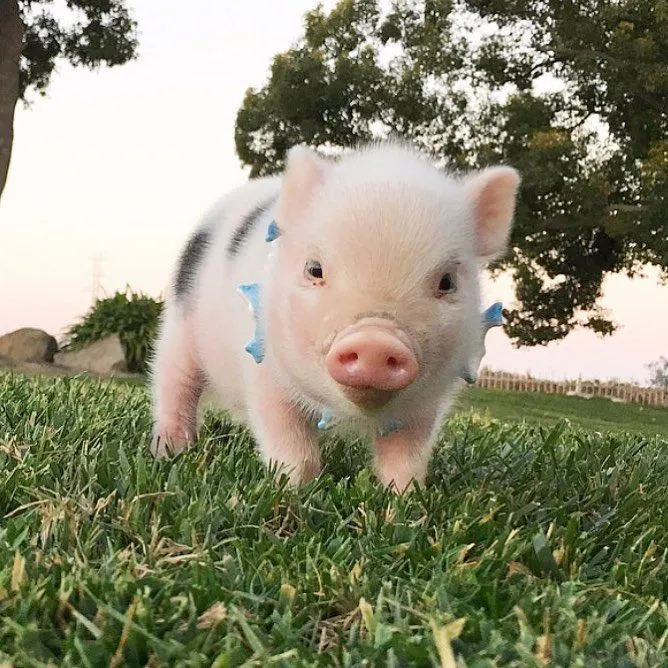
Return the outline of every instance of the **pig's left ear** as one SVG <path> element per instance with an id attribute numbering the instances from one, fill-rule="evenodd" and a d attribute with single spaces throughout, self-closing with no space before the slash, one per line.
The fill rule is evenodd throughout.
<path id="1" fill-rule="evenodd" d="M 521 180 L 519 173 L 513 168 L 502 166 L 483 169 L 465 179 L 465 187 L 474 205 L 475 245 L 475 252 L 479 257 L 491 260 L 503 253 L 508 243 L 514 215 L 518 188 Z"/>
<path id="2" fill-rule="evenodd" d="M 303 219 L 303 215 L 314 196 L 324 183 L 329 164 L 313 150 L 304 146 L 295 146 L 287 152 L 286 167 L 282 181 L 281 191 L 277 207 L 277 222 L 281 231 L 288 231 Z"/>

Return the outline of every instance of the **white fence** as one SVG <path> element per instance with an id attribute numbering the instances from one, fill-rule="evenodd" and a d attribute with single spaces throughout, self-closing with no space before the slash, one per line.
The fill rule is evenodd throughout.
<path id="1" fill-rule="evenodd" d="M 479 376 L 476 386 L 484 388 L 508 390 L 589 397 L 595 396 L 608 398 L 613 401 L 636 403 L 648 406 L 668 407 L 668 388 L 656 388 L 642 387 L 629 383 L 607 382 L 583 380 L 561 381 L 553 381 L 517 375 L 505 372 L 499 372 L 483 369 Z"/>

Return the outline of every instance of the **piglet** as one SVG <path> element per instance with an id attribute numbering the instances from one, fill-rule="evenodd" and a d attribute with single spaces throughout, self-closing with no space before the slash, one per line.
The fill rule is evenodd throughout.
<path id="1" fill-rule="evenodd" d="M 154 428 L 151 450 L 158 457 L 184 450 L 196 440 L 198 403 L 205 387 L 213 389 L 223 407 L 250 427 L 264 461 L 282 467 L 295 485 L 305 483 L 321 472 L 318 427 L 371 439 L 376 473 L 382 483 L 399 492 L 424 481 L 430 456 L 441 424 L 464 377 L 474 377 L 483 347 L 479 270 L 505 250 L 511 229 L 520 177 L 514 169 L 501 165 L 462 176 L 445 173 L 408 145 L 394 142 L 371 144 L 335 160 L 326 160 L 305 146 L 290 149 L 282 176 L 254 179 L 222 198 L 202 221 L 181 254 L 166 302 L 152 365 Z"/>

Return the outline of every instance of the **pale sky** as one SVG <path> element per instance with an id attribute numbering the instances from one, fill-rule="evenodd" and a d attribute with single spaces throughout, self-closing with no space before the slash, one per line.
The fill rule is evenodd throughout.
<path id="1" fill-rule="evenodd" d="M 30 109 L 17 108 L 13 159 L 7 186 L 0 202 L 0 333 L 27 326 L 43 328 L 57 337 L 90 307 L 94 257 L 101 255 L 101 285 L 108 294 L 127 285 L 155 296 L 161 294 L 181 245 L 202 214 L 219 195 L 247 180 L 234 151 L 234 120 L 247 86 L 264 83 L 274 54 L 287 48 L 300 33 L 303 13 L 317 4 L 312 0 L 247 0 L 243 3 L 202 0 L 195 5 L 174 0 L 133 0 L 131 4 L 140 27 L 140 57 L 126 66 L 92 72 L 61 65 L 45 97 L 36 99 Z M 646 364 L 668 354 L 668 287 L 658 286 L 655 271 L 652 278 L 632 280 L 614 276 L 606 281 L 604 305 L 622 326 L 618 333 L 603 340 L 585 331 L 574 332 L 561 342 L 545 347 L 515 350 L 501 331 L 493 330 L 488 336 L 486 366 L 552 378 L 618 378 L 646 381 Z M 485 301 L 513 299 L 509 281 L 485 284 Z"/>

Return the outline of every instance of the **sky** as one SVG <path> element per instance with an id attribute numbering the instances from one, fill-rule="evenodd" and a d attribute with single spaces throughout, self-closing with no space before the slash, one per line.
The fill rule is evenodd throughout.
<path id="1" fill-rule="evenodd" d="M 130 3 L 140 27 L 140 58 L 125 66 L 93 72 L 60 65 L 44 98 L 34 98 L 30 107 L 17 106 L 13 156 L 7 185 L 0 201 L 0 334 L 25 326 L 42 328 L 60 339 L 66 327 L 81 317 L 91 305 L 94 268 L 98 264 L 101 286 L 108 295 L 128 285 L 155 296 L 162 294 L 181 246 L 204 212 L 219 196 L 248 179 L 234 151 L 234 121 L 247 87 L 265 83 L 273 55 L 288 48 L 300 34 L 303 14 L 317 4 L 312 0 L 246 0 L 242 3 L 199 0 L 196 11 L 180 0 L 134 0 Z M 616 378 L 645 383 L 648 363 L 668 354 L 668 288 L 657 285 L 657 273 L 650 270 L 645 280 L 611 276 L 605 282 L 603 303 L 621 329 L 605 340 L 587 331 L 575 331 L 564 340 L 545 347 L 515 349 L 502 331 L 492 329 L 487 338 L 486 366 L 548 378 Z M 513 298 L 511 281 L 484 281 L 485 304 L 500 299 L 508 304 Z"/>

